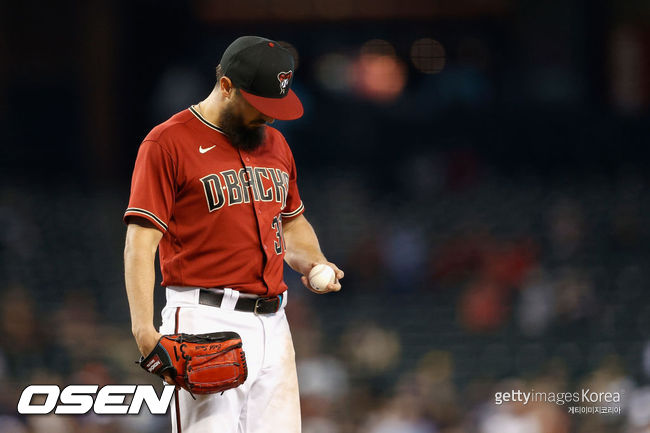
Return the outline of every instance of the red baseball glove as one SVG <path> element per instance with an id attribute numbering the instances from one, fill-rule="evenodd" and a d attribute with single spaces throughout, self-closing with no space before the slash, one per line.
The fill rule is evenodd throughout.
<path id="1" fill-rule="evenodd" d="M 248 374 L 245 356 L 242 346 L 241 337 L 235 332 L 217 332 L 204 334 L 181 334 L 163 335 L 149 355 L 140 359 L 139 363 L 146 371 L 163 377 L 163 373 L 170 373 L 176 384 L 187 390 L 192 394 L 208 394 L 221 392 L 241 385 L 246 379 Z"/>

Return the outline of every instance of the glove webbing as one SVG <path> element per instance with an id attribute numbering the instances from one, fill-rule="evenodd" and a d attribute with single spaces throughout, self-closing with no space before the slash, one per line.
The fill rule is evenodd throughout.
<path id="1" fill-rule="evenodd" d="M 174 338 L 168 337 L 163 337 L 181 343 L 180 346 L 181 357 L 185 360 L 183 375 L 185 381 L 188 385 L 188 391 L 194 400 L 197 400 L 193 393 L 191 383 L 188 376 L 188 369 L 192 356 L 185 353 L 184 348 L 187 346 L 184 341 L 194 342 L 195 338 L 183 338 L 182 334 L 178 337 Z M 238 343 L 224 348 L 220 351 L 210 353 L 209 356 L 217 356 L 225 352 L 232 350 L 237 349 L 242 347 L 242 343 Z M 207 343 L 219 341 L 229 338 L 208 338 L 212 341 Z M 179 357 L 176 346 L 174 346 L 174 355 L 178 361 Z M 238 367 L 242 364 L 238 363 L 232 363 L 228 365 L 234 365 Z M 242 357 L 242 362 L 245 362 L 243 353 L 242 351 L 241 359 Z M 166 354 L 166 350 L 161 346 L 161 347 Z M 222 396 L 225 391 L 222 391 L 221 394 Z M 203 342 L 203 338 L 199 341 Z M 245 368 L 248 367 L 244 363 Z"/>

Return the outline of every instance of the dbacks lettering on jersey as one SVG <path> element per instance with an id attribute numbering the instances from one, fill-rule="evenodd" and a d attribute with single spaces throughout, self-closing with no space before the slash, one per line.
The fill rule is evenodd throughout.
<path id="1" fill-rule="evenodd" d="M 252 192 L 253 201 L 274 202 L 281 203 L 281 209 L 285 209 L 289 182 L 289 174 L 278 168 L 256 167 L 247 166 L 237 171 L 233 169 L 222 171 L 217 174 L 210 174 L 201 178 L 209 212 L 217 210 L 224 206 L 227 202 L 229 206 L 250 202 Z"/>

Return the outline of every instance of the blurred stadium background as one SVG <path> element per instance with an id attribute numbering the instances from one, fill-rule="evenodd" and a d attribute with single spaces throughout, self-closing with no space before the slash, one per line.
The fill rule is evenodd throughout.
<path id="1" fill-rule="evenodd" d="M 303 120 L 277 123 L 294 149 L 301 192 L 326 254 L 346 271 L 343 293 L 319 297 L 306 292 L 293 272 L 286 273 L 291 295 L 288 309 L 297 351 L 305 433 L 489 433 L 650 432 L 650 242 L 648 169 L 650 136 L 650 5 L 649 1 L 385 0 L 250 0 L 228 3 L 205 1 L 175 2 L 90 0 L 85 2 L 0 1 L 0 298 L 0 432 L 165 432 L 167 416 L 111 417 L 17 416 L 16 406 L 21 390 L 30 383 L 155 383 L 132 363 L 138 354 L 132 338 L 122 274 L 123 226 L 120 219 L 128 201 L 130 175 L 140 139 L 156 124 L 207 95 L 213 84 L 213 71 L 224 48 L 237 36 L 254 33 L 285 42 L 295 53 L 299 63 L 295 87 L 307 110 Z M 555 404 L 495 405 L 494 392 L 514 389 L 571 392 L 584 389 L 622 392 L 621 415 L 572 415 Z M 163 302 L 163 289 L 157 289 L 157 312 Z"/>

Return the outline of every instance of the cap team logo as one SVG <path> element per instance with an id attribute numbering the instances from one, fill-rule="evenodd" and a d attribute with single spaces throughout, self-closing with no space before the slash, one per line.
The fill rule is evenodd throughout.
<path id="1" fill-rule="evenodd" d="M 292 71 L 287 71 L 289 72 L 280 72 L 277 76 L 278 79 L 280 83 L 281 94 L 284 94 L 288 88 L 289 82 L 292 76 Z"/>

